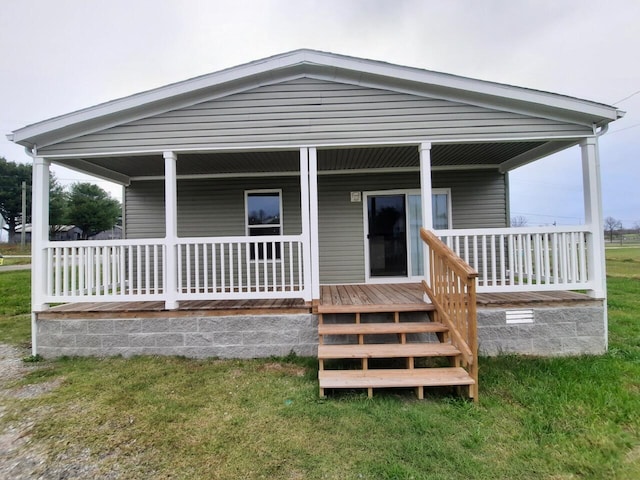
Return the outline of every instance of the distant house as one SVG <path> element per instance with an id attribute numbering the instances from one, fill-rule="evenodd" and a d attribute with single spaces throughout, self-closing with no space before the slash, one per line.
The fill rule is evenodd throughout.
<path id="1" fill-rule="evenodd" d="M 33 347 L 45 355 L 176 354 L 191 356 L 248 357 L 288 354 L 318 354 L 321 363 L 342 357 L 363 359 L 359 373 L 321 373 L 320 388 L 397 386 L 470 385 L 470 395 L 477 398 L 477 344 L 484 353 L 512 352 L 542 354 L 600 353 L 606 349 L 605 280 L 598 138 L 623 113 L 611 106 L 557 94 L 369 60 L 300 49 L 77 111 L 16 130 L 9 139 L 34 151 L 35 178 L 33 208 L 35 214 L 33 308 L 36 324 Z M 48 169 L 52 162 L 124 185 L 124 240 L 61 243 L 47 239 Z M 586 222 L 581 226 L 509 227 L 509 171 L 575 145 L 581 148 Z M 454 367 L 441 375 L 414 369 L 414 358 L 435 355 L 451 356 Z M 406 358 L 407 371 L 370 371 L 368 360 L 381 356 Z M 369 346 L 370 335 L 397 333 L 398 346 Z M 422 345 L 420 338 L 429 332 L 437 336 L 436 347 Z M 391 325 L 359 326 L 390 315 Z M 417 325 L 411 319 L 427 315 L 431 321 Z M 333 345 L 352 337 L 356 345 Z M 349 317 L 352 324 L 330 326 Z M 49 303 L 69 303 L 49 310 Z"/>
<path id="2" fill-rule="evenodd" d="M 111 229 L 103 231 L 89 237 L 88 240 L 115 240 L 122 239 L 122 226 L 118 225 L 114 225 Z"/>

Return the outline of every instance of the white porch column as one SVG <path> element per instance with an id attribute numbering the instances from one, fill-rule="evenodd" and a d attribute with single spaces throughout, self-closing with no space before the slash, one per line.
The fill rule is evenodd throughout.
<path id="1" fill-rule="evenodd" d="M 165 235 L 164 284 L 165 308 L 169 310 L 178 308 L 177 295 L 177 241 L 178 237 L 177 222 L 177 193 L 176 164 L 177 158 L 175 152 L 169 151 L 164 152 L 165 168 Z"/>
<path id="2" fill-rule="evenodd" d="M 422 220 L 422 227 L 428 230 L 433 230 L 432 213 L 432 190 L 431 167 L 431 159 L 430 155 L 431 147 L 431 142 L 424 142 L 419 145 L 420 167 L 421 204 Z M 426 251 L 423 257 L 423 265 L 424 273 L 427 283 L 430 283 L 429 274 L 429 258 Z M 429 299 L 425 294 L 425 300 Z"/>
<path id="3" fill-rule="evenodd" d="M 587 241 L 587 248 L 588 278 L 592 281 L 594 288 L 588 291 L 589 295 L 598 298 L 606 298 L 606 284 L 604 242 L 604 224 L 602 208 L 602 198 L 597 137 L 590 137 L 581 142 L 584 198 L 585 222 L 592 232 Z"/>
<path id="4" fill-rule="evenodd" d="M 311 251 L 311 267 L 312 299 L 316 300 L 320 299 L 319 259 L 319 235 L 318 212 L 317 169 L 317 148 L 309 148 L 309 192 L 310 214 L 310 229 Z"/>
<path id="5" fill-rule="evenodd" d="M 311 234 L 310 217 L 309 194 L 309 152 L 308 148 L 300 148 L 300 176 L 302 232 L 303 244 L 303 280 L 304 286 L 303 297 L 305 301 L 312 301 L 312 271 L 311 248 Z"/>
<path id="6" fill-rule="evenodd" d="M 48 305 L 45 301 L 47 282 L 51 266 L 46 263 L 47 259 L 45 251 L 49 241 L 49 170 L 50 162 L 42 157 L 34 157 L 32 172 L 32 230 L 31 234 L 32 266 L 31 284 L 32 292 L 32 354 L 37 355 L 36 312 L 46 310 Z"/>

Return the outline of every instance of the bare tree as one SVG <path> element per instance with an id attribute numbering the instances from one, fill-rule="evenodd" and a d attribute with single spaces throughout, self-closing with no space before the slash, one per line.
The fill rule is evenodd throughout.
<path id="1" fill-rule="evenodd" d="M 634 221 L 633 230 L 636 232 L 634 233 L 640 234 L 640 221 L 636 221 L 635 223 Z"/>
<path id="2" fill-rule="evenodd" d="M 524 227 L 528 225 L 528 219 L 524 216 L 513 216 L 515 217 L 511 217 L 511 227 Z"/>
<path id="3" fill-rule="evenodd" d="M 605 230 L 609 235 L 610 242 L 614 241 L 613 240 L 613 236 L 615 231 L 621 230 L 623 226 L 621 221 L 613 217 L 609 216 L 604 219 L 604 226 Z"/>

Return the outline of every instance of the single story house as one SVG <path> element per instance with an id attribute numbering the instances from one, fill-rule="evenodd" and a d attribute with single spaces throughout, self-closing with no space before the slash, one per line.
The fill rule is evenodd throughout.
<path id="1" fill-rule="evenodd" d="M 615 107 L 563 95 L 319 51 L 297 50 L 126 97 L 21 128 L 7 136 L 27 149 L 33 157 L 33 350 L 45 355 L 176 354 L 189 356 L 250 357 L 295 353 L 320 357 L 320 393 L 326 388 L 416 387 L 420 396 L 425 385 L 469 385 L 469 395 L 477 400 L 477 351 L 554 355 L 604 352 L 607 347 L 606 294 L 598 139 L 622 113 Z M 583 170 L 585 221 L 584 225 L 510 228 L 509 171 L 578 144 Z M 48 240 L 48 169 L 51 162 L 123 185 L 123 240 L 62 243 Z M 335 359 L 360 359 L 359 369 L 343 375 L 324 367 Z M 413 360 L 437 355 L 450 358 L 450 368 L 423 369 Z M 403 368 L 384 370 L 375 366 L 379 358 L 404 358 Z"/>

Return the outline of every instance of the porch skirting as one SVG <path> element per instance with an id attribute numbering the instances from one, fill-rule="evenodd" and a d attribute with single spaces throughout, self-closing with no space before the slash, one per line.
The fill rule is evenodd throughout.
<path id="1" fill-rule="evenodd" d="M 255 358 L 286 355 L 293 352 L 301 356 L 316 356 L 318 343 L 317 316 L 312 314 L 286 314 L 282 315 L 238 315 L 207 317 L 96 319 L 41 319 L 37 321 L 38 352 L 46 358 L 65 356 L 89 356 L 178 355 L 193 358 L 217 357 L 222 358 Z M 605 353 L 606 348 L 602 305 L 582 306 L 536 307 L 532 309 L 532 323 L 507 324 L 506 318 L 509 308 L 478 308 L 479 351 L 481 355 L 493 356 L 505 353 L 549 356 Z"/>
<path id="2" fill-rule="evenodd" d="M 79 319 L 37 319 L 38 352 L 45 358 L 64 356 L 93 356 L 176 355 L 194 358 L 254 358 L 286 355 L 292 352 L 301 356 L 316 356 L 318 343 L 317 316 L 310 314 L 287 314 L 283 315 L 245 315 L 186 317 Z"/>
<path id="3" fill-rule="evenodd" d="M 602 301 L 595 301 L 579 305 L 572 305 L 521 307 L 478 307 L 478 331 L 479 351 L 481 355 L 492 356 L 507 353 L 546 356 L 565 356 L 585 354 L 601 354 L 606 351 L 605 312 Z M 507 317 L 512 311 L 515 318 L 515 323 L 508 323 Z"/>

